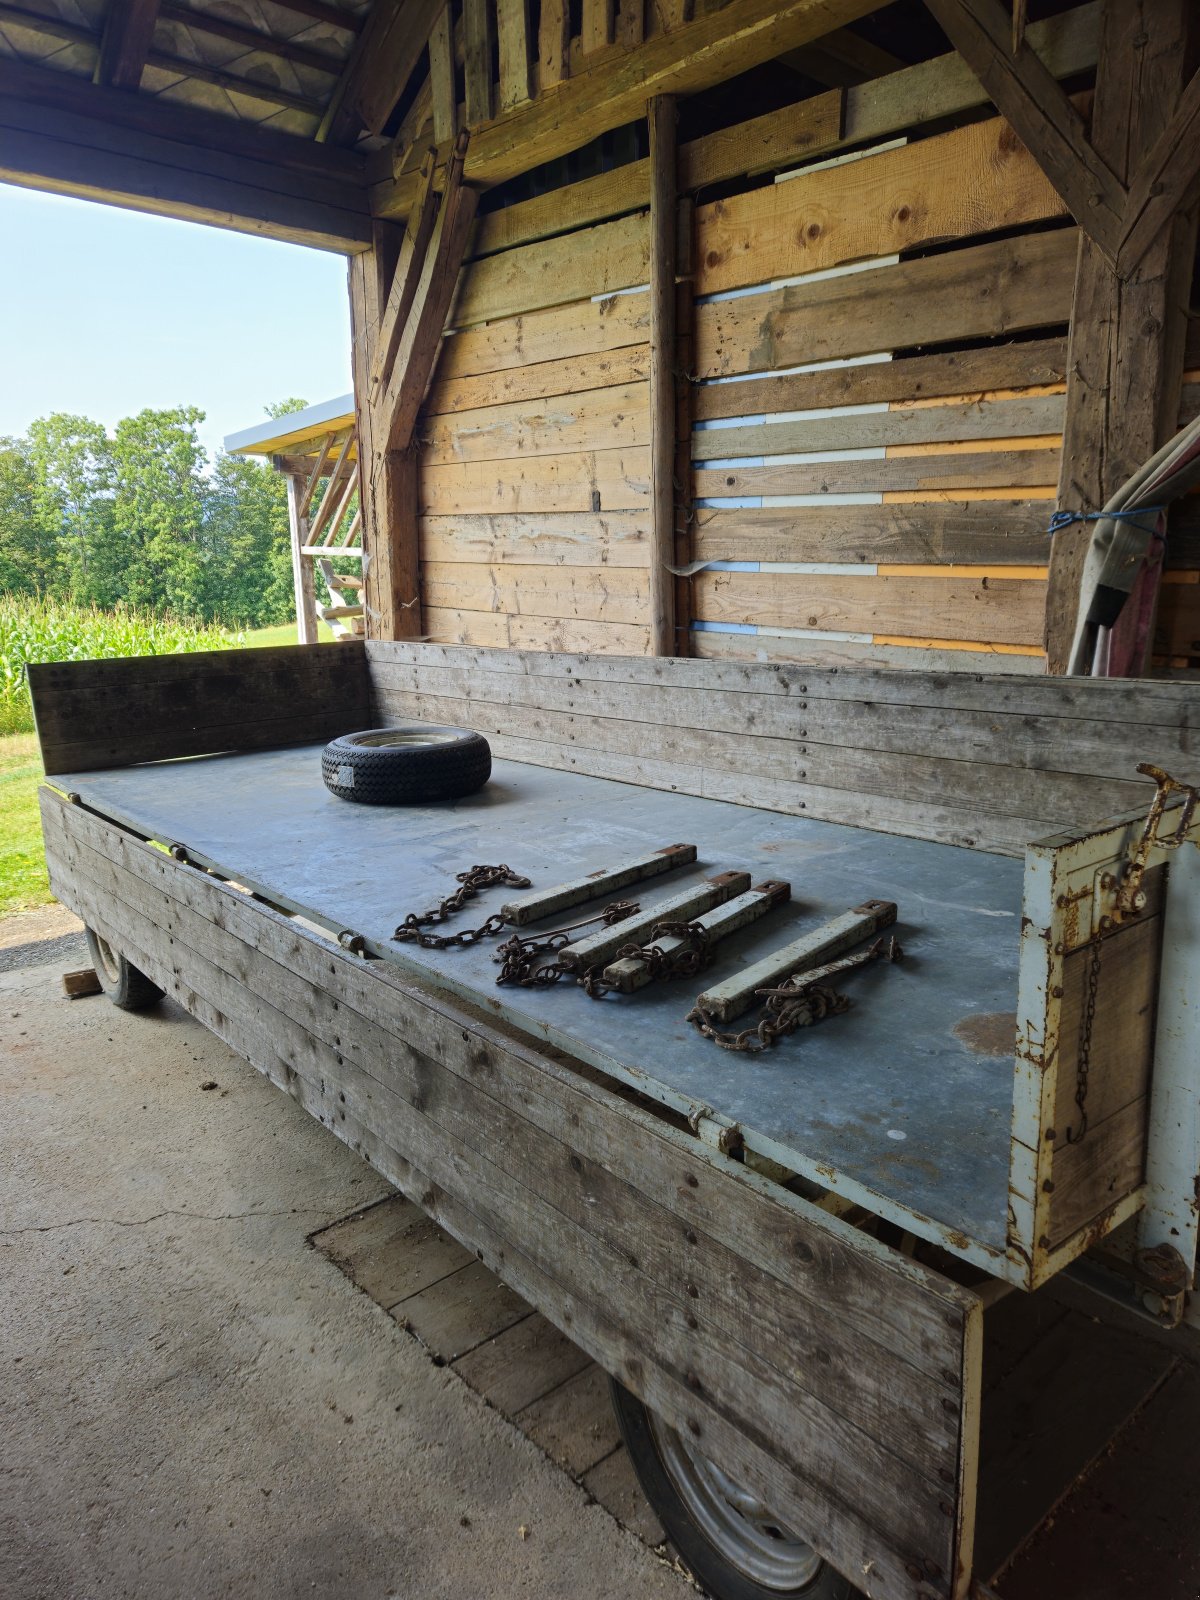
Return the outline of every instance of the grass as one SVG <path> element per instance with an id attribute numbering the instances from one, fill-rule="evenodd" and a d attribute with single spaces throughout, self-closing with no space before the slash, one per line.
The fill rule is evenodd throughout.
<path id="1" fill-rule="evenodd" d="M 43 773 L 36 738 L 31 732 L 0 737 L 0 916 L 48 903 L 52 900 L 44 861 L 36 788 Z"/>
<path id="2" fill-rule="evenodd" d="M 297 644 L 297 625 L 293 622 L 272 627 L 262 628 L 245 632 L 241 637 L 239 642 L 246 647 L 260 647 Z M 333 632 L 325 621 L 318 621 L 318 642 L 331 642 L 334 638 Z"/>

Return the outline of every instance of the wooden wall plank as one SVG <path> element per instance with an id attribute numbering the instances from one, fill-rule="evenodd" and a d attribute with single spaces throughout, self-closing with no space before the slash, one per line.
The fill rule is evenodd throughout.
<path id="1" fill-rule="evenodd" d="M 692 457 L 696 461 L 835 450 L 1025 437 L 1060 433 L 1064 402 L 1062 394 L 1041 397 L 988 400 L 956 405 L 934 405 L 893 409 L 883 413 L 856 414 L 782 422 L 766 422 L 696 431 L 692 440 Z"/>
<path id="2" fill-rule="evenodd" d="M 645 159 L 632 162 L 493 211 L 479 219 L 473 246 L 473 257 L 491 254 L 648 208 L 649 202 L 649 161 Z"/>
<path id="3" fill-rule="evenodd" d="M 706 620 L 814 629 L 1033 645 L 1041 643 L 1045 582 L 968 578 L 831 577 L 826 575 L 711 571 L 696 575 L 696 614 Z"/>
<path id="4" fill-rule="evenodd" d="M 649 563 L 649 516 L 644 512 L 625 511 L 602 514 L 580 513 L 545 515 L 425 516 L 420 526 L 424 559 L 436 562 L 454 562 L 575 565 L 586 567 L 624 566 L 643 567 Z"/>
<path id="5" fill-rule="evenodd" d="M 697 510 L 693 528 L 693 553 L 696 560 L 838 563 L 944 563 L 1021 565 L 1042 564 L 1048 561 L 1047 512 L 1043 501 L 960 501 L 881 506 L 839 506 L 809 508 Z"/>
<path id="6" fill-rule="evenodd" d="M 110 660 L 29 664 L 28 673 L 44 766 L 48 773 L 65 773 L 229 750 L 265 749 L 329 739 L 368 711 L 368 683 L 363 643 L 348 641 L 320 647 L 290 646 Z"/>
<path id="7" fill-rule="evenodd" d="M 421 510 L 440 513 L 577 512 L 638 509 L 646 504 L 649 494 L 649 455 L 645 447 L 533 458 L 511 464 L 502 475 L 489 463 L 473 462 L 425 468 L 421 475 Z"/>
<path id="8" fill-rule="evenodd" d="M 525 399 L 447 415 L 426 416 L 423 428 L 423 461 L 429 466 L 451 462 L 497 461 L 518 457 L 565 454 L 572 451 L 609 450 L 648 444 L 650 435 L 649 384 L 642 382 L 561 395 L 542 405 Z"/>
<path id="9" fill-rule="evenodd" d="M 521 402 L 539 401 L 559 396 L 577 396 L 591 390 L 620 386 L 649 378 L 649 345 L 632 345 L 618 350 L 604 351 L 588 356 L 570 356 L 474 377 L 452 379 L 437 376 L 424 406 L 424 416 L 429 417 Z"/>
<path id="10" fill-rule="evenodd" d="M 541 0 L 539 15 L 538 60 L 538 92 L 544 92 L 563 79 L 569 70 L 570 18 L 568 0 Z"/>
<path id="11" fill-rule="evenodd" d="M 693 416 L 699 422 L 752 414 L 968 395 L 1062 383 L 1065 377 L 1066 339 L 1058 337 L 888 360 L 813 372 L 748 379 L 744 382 L 695 385 L 692 404 Z"/>
<path id="12" fill-rule="evenodd" d="M 857 160 L 847 165 L 821 169 L 697 208 L 698 262 L 696 293 L 708 294 L 972 235 L 984 230 L 1000 230 L 1067 214 L 1064 204 L 1029 153 L 1002 119 L 991 119 Z"/>
<path id="13" fill-rule="evenodd" d="M 649 297 L 643 293 L 592 300 L 520 316 L 459 332 L 444 343 L 439 362 L 439 381 L 546 363 L 555 359 L 583 356 L 646 343 L 649 335 Z"/>
<path id="14" fill-rule="evenodd" d="M 492 0 L 463 0 L 463 10 L 465 45 L 465 94 L 467 122 L 473 128 L 491 119 L 493 112 L 493 55 L 495 48 L 495 20 Z"/>
<path id="15" fill-rule="evenodd" d="M 496 0 L 499 62 L 500 113 L 511 110 L 529 100 L 531 96 L 529 6 L 528 0 Z"/>
<path id="16" fill-rule="evenodd" d="M 922 498 L 965 491 L 1013 490 L 1018 499 L 1022 489 L 1043 488 L 1053 492 L 1058 472 L 1058 452 L 1055 448 L 899 456 L 878 460 L 833 461 L 765 467 L 742 466 L 733 468 L 696 470 L 693 482 L 697 498 L 859 493 L 912 494 Z M 1048 525 L 1051 506 L 1044 513 Z"/>
<path id="17" fill-rule="evenodd" d="M 576 301 L 649 282 L 649 232 L 644 214 L 639 214 L 474 261 L 465 273 L 453 314 L 453 325 L 458 328 Z"/>
<path id="18" fill-rule="evenodd" d="M 1069 318 L 1078 232 L 1069 228 L 970 247 L 894 266 L 697 306 L 695 331 L 696 371 L 699 377 L 726 376 L 937 342 L 1001 336 L 1011 332 L 1063 323 Z"/>
<path id="19" fill-rule="evenodd" d="M 455 646 L 479 646 L 509 650 L 534 650 L 544 652 L 582 650 L 623 657 L 637 657 L 649 654 L 650 632 L 645 624 L 594 623 L 582 620 L 499 614 L 429 607 L 426 613 L 426 623 L 431 640 Z"/>
<path id="20" fill-rule="evenodd" d="M 574 619 L 640 624 L 645 622 L 649 580 L 645 568 L 610 568 L 601 573 L 564 566 L 483 566 L 425 561 L 422 568 L 423 593 L 430 608 L 504 612 L 511 615 L 535 615 L 567 621 Z"/>
<path id="21" fill-rule="evenodd" d="M 907 672 L 934 670 L 959 673 L 988 674 L 1043 674 L 1046 665 L 1040 652 L 998 651 L 996 647 L 962 648 L 935 647 L 920 643 L 867 643 L 815 637 L 773 635 L 765 631 L 751 634 L 704 631 L 693 634 L 693 654 L 715 664 L 730 662 L 804 664 L 819 668 Z"/>

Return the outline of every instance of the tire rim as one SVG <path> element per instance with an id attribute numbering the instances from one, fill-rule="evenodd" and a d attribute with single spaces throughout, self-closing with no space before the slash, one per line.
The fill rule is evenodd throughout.
<path id="1" fill-rule="evenodd" d="M 462 738 L 462 734 L 454 730 L 414 728 L 397 728 L 351 736 L 352 745 L 367 748 L 402 748 L 451 744 Z"/>
<path id="2" fill-rule="evenodd" d="M 817 1581 L 825 1564 L 811 1546 L 788 1530 L 759 1498 L 694 1448 L 676 1431 L 649 1412 L 650 1429 L 663 1466 L 698 1529 L 724 1560 L 764 1589 L 786 1594 L 802 1592 Z"/>
<path id="3" fill-rule="evenodd" d="M 119 960 L 108 941 L 99 934 L 95 934 L 96 950 L 105 974 L 113 984 L 120 983 L 120 971 Z"/>

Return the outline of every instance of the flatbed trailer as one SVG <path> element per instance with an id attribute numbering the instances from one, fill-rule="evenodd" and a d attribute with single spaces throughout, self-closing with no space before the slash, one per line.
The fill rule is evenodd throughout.
<path id="1" fill-rule="evenodd" d="M 376 642 L 30 668 L 46 774 L 41 809 L 53 891 L 104 941 L 327 1125 L 599 1362 L 697 1457 L 716 1466 L 859 1591 L 882 1600 L 971 1595 L 984 1316 L 1001 1293 L 1032 1291 L 1083 1258 L 1158 1322 L 1181 1324 L 1195 1273 L 1200 1162 L 1200 825 L 1185 791 L 1165 792 L 1159 816 L 1141 762 L 1194 782 L 1194 690 L 1183 684 L 867 671 L 495 651 Z M 472 864 L 504 862 L 542 888 L 681 839 L 697 844 L 695 865 L 639 889 L 645 904 L 726 868 L 791 882 L 791 901 L 721 944 L 709 973 L 597 1001 L 575 986 L 497 988 L 492 944 L 431 951 L 391 938 L 403 916 L 440 900 Z M 852 1008 L 753 1057 L 717 1049 L 685 1020 L 697 992 L 868 897 L 896 901 L 903 960 L 856 973 Z M 345 805 L 322 785 L 320 747 L 337 733 L 425 720 L 484 732 L 498 757 L 490 785 L 464 800 L 392 809 Z"/>

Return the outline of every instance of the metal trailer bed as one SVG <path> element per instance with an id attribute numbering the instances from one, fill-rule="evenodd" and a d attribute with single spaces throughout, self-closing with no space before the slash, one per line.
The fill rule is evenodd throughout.
<path id="1" fill-rule="evenodd" d="M 971 1592 L 983 1311 L 1002 1285 L 1031 1290 L 1103 1240 L 1130 1293 L 1177 1323 L 1195 1267 L 1198 1136 L 1195 990 L 1200 979 L 1200 861 L 1193 850 L 1200 827 L 1172 802 L 1145 854 L 1144 908 L 1122 919 L 1115 905 L 1153 790 L 1122 775 L 1148 756 L 1189 773 L 1190 697 L 1169 684 L 1110 686 L 1109 697 L 1046 682 L 885 674 L 864 686 L 806 668 L 722 678 L 715 662 L 618 662 L 391 644 L 31 668 L 47 773 L 41 807 L 53 889 L 87 924 L 389 1177 L 690 1441 L 749 1487 L 869 1596 L 962 1596 Z M 390 939 L 403 914 L 439 901 L 472 863 L 504 861 L 543 887 L 676 840 L 699 846 L 691 877 L 731 867 L 792 882 L 792 902 L 718 947 L 713 973 L 595 1002 L 574 987 L 497 989 L 491 945 L 431 952 Z M 868 896 L 896 900 L 905 961 L 855 974 L 852 1009 L 752 1059 L 719 1051 L 683 1021 L 696 991 Z M 422 716 L 480 728 L 501 756 L 488 789 L 465 801 L 393 810 L 345 805 L 321 784 L 319 746 L 334 733 Z M 778 780 L 787 738 L 807 740 L 826 700 L 828 764 L 876 743 L 876 792 Z M 1145 790 L 1142 807 L 1084 827 L 1078 807 L 1124 800 Z M 1061 828 L 1015 860 L 1027 813 Z M 720 738 L 739 740 L 743 770 L 731 791 Z M 638 892 L 647 905 L 688 881 L 677 871 Z M 702 762 L 670 765 L 673 742 L 689 733 Z M 634 727 L 646 753 L 613 763 Z M 944 754 L 956 718 L 962 750 Z"/>

